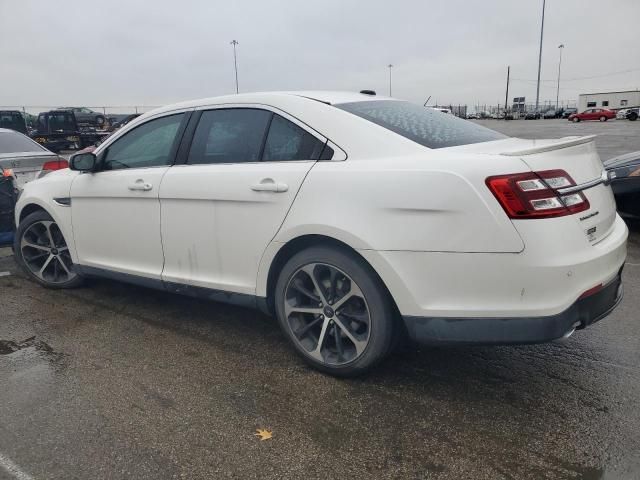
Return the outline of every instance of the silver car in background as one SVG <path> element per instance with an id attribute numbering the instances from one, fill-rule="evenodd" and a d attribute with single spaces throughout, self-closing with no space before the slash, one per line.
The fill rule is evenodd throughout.
<path id="1" fill-rule="evenodd" d="M 48 150 L 22 133 L 12 130 L 0 128 L 0 170 L 11 172 L 13 175 L 18 188 L 20 189 L 28 182 L 41 177 L 52 171 L 68 167 L 68 162 L 54 153 Z"/>

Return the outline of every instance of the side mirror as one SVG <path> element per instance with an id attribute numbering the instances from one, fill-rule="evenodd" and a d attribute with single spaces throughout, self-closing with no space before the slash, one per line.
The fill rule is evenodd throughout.
<path id="1" fill-rule="evenodd" d="M 97 158 L 95 154 L 91 152 L 85 153 L 79 153 L 74 155 L 70 157 L 69 168 L 73 170 L 84 172 L 89 172 L 94 171 L 97 164 Z"/>

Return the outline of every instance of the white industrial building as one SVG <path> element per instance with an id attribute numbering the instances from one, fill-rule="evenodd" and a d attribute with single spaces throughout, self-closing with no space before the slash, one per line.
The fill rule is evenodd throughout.
<path id="1" fill-rule="evenodd" d="M 632 107 L 636 107 L 640 106 L 640 90 L 633 90 L 631 91 L 609 92 L 583 94 L 579 95 L 578 110 L 581 112 L 587 109 L 596 107 L 614 110 Z"/>

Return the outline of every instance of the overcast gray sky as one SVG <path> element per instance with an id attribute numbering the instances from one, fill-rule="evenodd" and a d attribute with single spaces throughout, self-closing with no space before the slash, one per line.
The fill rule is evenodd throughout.
<path id="1" fill-rule="evenodd" d="M 302 1 L 126 0 L 0 0 L 0 105 L 160 105 L 186 99 L 220 95 L 235 92 L 231 40 L 237 38 L 240 91 L 324 89 L 360 90 L 366 88 L 388 93 L 388 63 L 393 63 L 393 96 L 421 103 L 430 95 L 441 104 L 496 104 L 504 101 L 506 66 L 511 65 L 512 84 L 509 97 L 522 96 L 534 101 L 542 0 L 454 0 L 390 1 L 306 0 Z M 633 89 L 640 88 L 640 0 L 547 0 L 542 76 L 541 100 L 555 99 L 559 43 L 565 44 L 560 99 L 575 100 L 581 92 Z"/>

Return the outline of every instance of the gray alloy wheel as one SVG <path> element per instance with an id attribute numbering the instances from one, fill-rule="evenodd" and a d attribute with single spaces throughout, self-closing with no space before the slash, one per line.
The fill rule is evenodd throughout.
<path id="1" fill-rule="evenodd" d="M 284 315 L 294 341 L 309 356 L 327 366 L 343 365 L 355 361 L 363 354 L 369 343 L 371 320 L 368 304 L 362 291 L 353 279 L 337 267 L 323 263 L 310 263 L 299 268 L 289 279 L 284 296 Z"/>
<path id="2" fill-rule="evenodd" d="M 579 118 L 575 117 L 571 120 L 575 123 L 577 123 L 581 120 Z"/>
<path id="3" fill-rule="evenodd" d="M 68 247 L 58 226 L 53 220 L 38 220 L 28 225 L 21 233 L 19 240 L 20 255 L 24 266 L 29 273 L 42 283 L 49 286 L 60 286 L 74 282 L 78 277 L 73 268 L 73 264 Z"/>
<path id="4" fill-rule="evenodd" d="M 607 117 L 605 116 L 601 116 L 600 119 L 601 122 L 605 122 L 607 121 Z"/>

